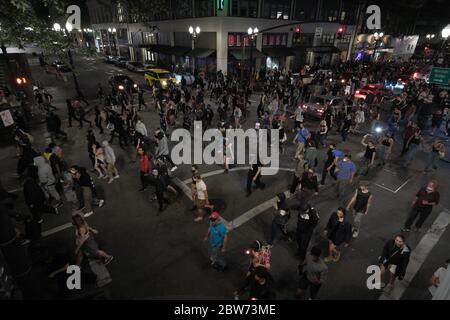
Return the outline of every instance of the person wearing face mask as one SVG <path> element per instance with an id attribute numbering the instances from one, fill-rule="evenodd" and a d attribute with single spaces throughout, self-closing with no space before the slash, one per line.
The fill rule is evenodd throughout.
<path id="1" fill-rule="evenodd" d="M 412 209 L 408 218 L 402 231 L 406 232 L 410 231 L 413 223 L 416 219 L 418 217 L 416 222 L 414 231 L 419 231 L 425 221 L 431 213 L 434 206 L 438 205 L 440 200 L 440 193 L 436 190 L 437 186 L 437 181 L 432 180 L 427 183 L 426 187 L 423 187 L 417 192 L 416 197 L 412 204 Z"/>
<path id="2" fill-rule="evenodd" d="M 340 258 L 340 251 L 338 251 L 338 247 L 342 244 L 346 247 L 348 247 L 352 236 L 352 228 L 351 224 L 347 221 L 345 216 L 346 214 L 345 209 L 339 206 L 338 210 L 331 215 L 328 222 L 324 233 L 327 237 L 329 241 L 329 255 L 323 260 L 326 262 L 338 262 Z"/>
<path id="3" fill-rule="evenodd" d="M 386 286 L 382 283 L 382 287 L 385 287 L 385 291 L 389 291 L 392 290 L 395 279 L 402 280 L 405 275 L 407 266 L 409 262 L 411 251 L 410 247 L 405 243 L 405 237 L 402 235 L 397 235 L 394 239 L 390 240 L 386 243 L 384 247 L 381 255 L 379 258 L 379 265 L 381 272 L 382 277 L 386 275 L 386 271 L 388 271 L 389 277 L 388 286 Z"/>

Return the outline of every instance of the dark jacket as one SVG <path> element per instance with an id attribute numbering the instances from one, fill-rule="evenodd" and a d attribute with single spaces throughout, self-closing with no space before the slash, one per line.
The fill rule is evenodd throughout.
<path id="1" fill-rule="evenodd" d="M 319 191 L 318 184 L 318 180 L 316 175 L 315 174 L 310 178 L 308 174 L 308 172 L 304 172 L 301 178 L 300 185 L 301 183 L 301 189 L 304 190 L 302 189 L 314 190 L 314 192 L 318 192 Z"/>
<path id="2" fill-rule="evenodd" d="M 350 243 L 352 235 L 352 227 L 350 223 L 344 218 L 344 222 L 340 222 L 336 212 L 334 212 L 329 219 L 326 227 L 328 239 L 332 241 L 336 246 L 338 246 L 343 243 Z"/>
<path id="3" fill-rule="evenodd" d="M 411 250 L 409 246 L 405 245 L 402 249 L 397 247 L 395 244 L 395 240 L 389 240 L 384 247 L 380 258 L 379 263 L 384 265 L 386 268 L 389 265 L 397 265 L 395 276 L 400 277 L 404 277 L 409 262 Z"/>
<path id="4" fill-rule="evenodd" d="M 277 202 L 277 205 L 278 209 L 276 214 L 274 218 L 274 222 L 280 225 L 285 225 L 287 224 L 290 217 L 290 214 L 289 209 L 286 204 L 286 197 L 284 193 L 280 193 L 277 195 L 279 199 Z"/>
<path id="5" fill-rule="evenodd" d="M 304 233 L 312 233 L 314 229 L 317 225 L 319 221 L 319 216 L 316 209 L 308 205 L 308 210 L 304 211 L 299 208 L 297 227 L 297 232 Z"/>
<path id="6" fill-rule="evenodd" d="M 37 177 L 36 179 L 30 178 L 28 178 L 25 182 L 23 188 L 24 195 L 25 201 L 28 206 L 39 207 L 41 207 L 46 201 L 46 197 L 44 192 L 40 186 Z"/>
<path id="7" fill-rule="evenodd" d="M 265 284 L 263 285 L 262 285 L 252 277 L 252 279 L 249 296 L 250 299 L 265 300 L 274 300 L 276 297 L 276 293 L 274 287 L 272 278 L 267 279 Z"/>

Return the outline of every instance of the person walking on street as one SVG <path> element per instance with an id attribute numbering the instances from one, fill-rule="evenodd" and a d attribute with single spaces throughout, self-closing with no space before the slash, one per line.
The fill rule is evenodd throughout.
<path id="1" fill-rule="evenodd" d="M 416 132 L 420 131 L 420 130 L 415 122 L 409 121 L 409 122 L 406 127 L 403 136 L 403 145 L 401 153 L 401 156 L 405 155 L 407 153 L 408 149 L 408 145 L 410 140 L 414 135 Z"/>
<path id="2" fill-rule="evenodd" d="M 433 275 L 430 280 L 431 287 L 430 285 L 429 290 L 429 291 L 432 296 L 434 296 L 437 290 L 441 283 L 444 279 L 446 273 L 450 263 L 450 259 L 446 259 L 444 266 L 439 267 L 433 274 Z"/>
<path id="3" fill-rule="evenodd" d="M 390 292 L 393 288 L 394 283 L 396 279 L 402 280 L 405 275 L 407 267 L 408 266 L 411 252 L 411 248 L 405 243 L 405 237 L 402 235 L 398 235 L 393 239 L 388 241 L 383 248 L 382 254 L 379 258 L 379 264 L 381 272 L 381 276 L 385 277 L 387 270 L 389 275 L 388 285 L 387 286 L 383 283 L 380 284 L 385 290 L 386 292 Z"/>
<path id="4" fill-rule="evenodd" d="M 260 266 L 255 268 L 254 276 L 251 282 L 249 296 L 249 300 L 274 300 L 276 297 L 276 292 L 274 286 L 274 281 L 268 270 L 264 266 Z"/>
<path id="5" fill-rule="evenodd" d="M 303 153 L 296 156 L 296 165 L 292 183 L 290 187 L 290 193 L 293 194 L 295 193 L 305 170 L 307 170 L 308 166 L 307 162 L 304 159 Z"/>
<path id="6" fill-rule="evenodd" d="M 198 172 L 194 176 L 193 180 L 195 181 L 195 189 L 193 197 L 193 201 L 197 210 L 197 216 L 194 220 L 194 222 L 199 222 L 203 220 L 206 213 L 204 208 L 210 206 L 209 201 L 209 197 L 207 187 L 205 183 Z"/>
<path id="7" fill-rule="evenodd" d="M 94 109 L 95 115 L 94 124 L 95 122 L 96 127 L 100 130 L 100 134 L 103 134 L 104 132 L 102 125 L 102 121 L 101 112 L 99 109 L 98 105 L 96 105 Z"/>
<path id="8" fill-rule="evenodd" d="M 318 152 L 317 149 L 312 140 L 308 140 L 304 153 L 304 158 L 307 162 L 309 167 L 311 168 L 315 168 L 317 165 L 317 156 Z"/>
<path id="9" fill-rule="evenodd" d="M 304 299 L 304 292 L 309 289 L 310 293 L 310 299 L 313 300 L 315 299 L 322 285 L 326 280 L 328 271 L 328 267 L 321 257 L 322 251 L 320 248 L 315 246 L 316 247 L 311 248 L 310 254 L 306 258 L 299 266 L 300 278 L 297 293 L 300 299 Z"/>
<path id="10" fill-rule="evenodd" d="M 58 209 L 49 205 L 46 196 L 39 183 L 38 168 L 32 165 L 28 167 L 27 173 L 28 177 L 23 186 L 23 190 L 25 201 L 30 211 L 33 218 L 37 223 L 41 224 L 43 221 L 41 214 L 46 213 L 58 214 L 59 213 Z"/>
<path id="11" fill-rule="evenodd" d="M 88 173 L 87 173 L 85 168 L 75 166 L 70 167 L 70 172 L 74 181 L 80 189 L 81 193 L 81 197 L 82 203 L 81 208 L 84 209 L 84 217 L 88 217 L 93 214 L 93 207 L 92 209 L 93 204 L 99 205 L 97 207 L 102 207 L 104 203 L 104 199 L 98 199 L 96 196 L 96 192 L 94 183 L 92 179 Z"/>
<path id="12" fill-rule="evenodd" d="M 151 175 L 148 179 L 151 184 L 155 187 L 155 192 L 156 198 L 158 202 L 159 208 L 159 213 L 160 213 L 164 210 L 163 205 L 164 203 L 168 204 L 169 200 L 164 196 L 164 193 L 167 187 L 165 183 L 164 178 L 156 168 L 152 170 Z"/>
<path id="13" fill-rule="evenodd" d="M 428 154 L 427 158 L 427 162 L 424 171 L 427 172 L 429 171 L 431 166 L 435 171 L 438 167 L 437 164 L 438 160 L 444 158 L 445 156 L 445 147 L 443 143 L 438 139 L 434 139 L 430 147 L 431 149 Z"/>
<path id="14" fill-rule="evenodd" d="M 318 179 L 313 168 L 308 168 L 308 170 L 304 172 L 300 181 L 301 187 L 301 189 L 298 197 L 300 202 L 309 202 L 313 197 L 318 195 L 319 190 L 318 183 Z"/>
<path id="15" fill-rule="evenodd" d="M 295 120 L 295 125 L 293 131 L 291 132 L 295 132 L 299 127 L 300 129 L 300 124 L 303 123 L 304 119 L 304 112 L 301 104 L 299 104 L 293 115 L 290 117 Z"/>
<path id="16" fill-rule="evenodd" d="M 299 127 L 293 141 L 294 144 L 297 144 L 297 147 L 294 159 L 297 158 L 297 155 L 304 152 L 305 145 L 307 141 L 310 137 L 310 134 L 308 130 L 304 125 L 303 122 L 300 122 Z"/>
<path id="17" fill-rule="evenodd" d="M 344 247 L 348 247 L 352 236 L 352 228 L 351 224 L 347 221 L 346 217 L 346 213 L 344 208 L 340 207 L 338 210 L 331 215 L 327 224 L 325 232 L 329 241 L 329 255 L 323 260 L 326 262 L 331 262 L 329 261 L 338 262 L 341 254 L 338 250 L 339 246 L 344 243 Z"/>
<path id="18" fill-rule="evenodd" d="M 335 172 L 336 166 L 338 159 L 344 156 L 343 152 L 337 149 L 335 144 L 330 144 L 327 153 L 327 157 L 324 163 L 324 166 L 322 172 L 321 185 L 325 185 L 325 182 L 327 173 L 329 173 L 331 177 L 335 180 L 337 179 Z"/>
<path id="19" fill-rule="evenodd" d="M 313 232 L 319 221 L 319 216 L 316 209 L 306 202 L 302 202 L 298 208 L 298 218 L 296 232 L 296 237 L 298 248 L 298 254 L 300 261 L 304 261 L 307 251 Z"/>
<path id="20" fill-rule="evenodd" d="M 275 241 L 279 240 L 283 235 L 288 237 L 287 229 L 287 225 L 290 217 L 290 213 L 288 207 L 286 203 L 286 197 L 284 193 L 279 193 L 277 196 L 277 200 L 274 204 L 274 206 L 276 213 L 272 221 L 272 224 L 270 240 L 268 242 L 269 245 L 272 246 L 274 245 Z"/>
<path id="21" fill-rule="evenodd" d="M 137 151 L 138 155 L 140 156 L 139 167 L 140 172 L 141 188 L 139 191 L 144 191 L 147 187 L 148 184 L 147 177 L 152 167 L 150 159 L 146 151 L 141 147 L 139 147 Z"/>
<path id="22" fill-rule="evenodd" d="M 414 231 L 419 231 L 425 221 L 431 213 L 434 206 L 438 205 L 440 200 L 440 194 L 437 190 L 437 182 L 431 179 L 426 186 L 421 188 L 416 194 L 416 198 L 412 204 L 412 209 L 402 231 L 406 232 L 410 231 L 413 223 L 416 219 L 418 217 L 416 222 Z"/>
<path id="23" fill-rule="evenodd" d="M 92 123 L 89 121 L 85 119 L 85 111 L 81 104 L 79 100 L 74 100 L 73 102 L 73 106 L 75 110 L 75 114 L 77 115 L 79 123 L 79 129 L 82 129 L 83 127 L 83 122 L 85 122 L 89 124 L 89 127 L 92 127 Z"/>
<path id="24" fill-rule="evenodd" d="M 349 114 L 345 116 L 341 130 L 342 141 L 345 142 L 347 138 L 349 132 L 350 132 L 353 122 L 350 114 Z"/>
<path id="25" fill-rule="evenodd" d="M 373 198 L 368 186 L 368 182 L 362 181 L 359 186 L 355 192 L 352 198 L 349 202 L 346 208 L 347 212 L 351 209 L 354 217 L 352 234 L 353 238 L 357 238 L 359 234 L 361 223 L 362 218 L 367 214 L 371 205 Z"/>
<path id="26" fill-rule="evenodd" d="M 345 193 L 347 187 L 353 183 L 353 179 L 356 172 L 356 166 L 351 160 L 351 155 L 346 154 L 343 159 L 337 162 L 337 166 L 339 169 L 337 176 L 337 179 L 335 187 L 335 192 L 338 199 Z"/>
<path id="27" fill-rule="evenodd" d="M 104 158 L 106 163 L 107 173 L 108 178 L 109 176 L 108 184 L 113 183 L 114 179 L 118 179 L 120 177 L 117 169 L 115 165 L 116 160 L 116 156 L 114 151 L 112 147 L 111 147 L 106 139 L 102 142 L 104 153 Z"/>
<path id="28" fill-rule="evenodd" d="M 407 168 L 421 147 L 423 148 L 424 140 L 421 134 L 421 130 L 417 130 L 412 137 L 410 137 L 407 143 L 407 147 L 408 151 L 407 151 L 403 165 L 404 168 Z"/>
<path id="29" fill-rule="evenodd" d="M 243 285 L 241 286 L 234 292 L 235 300 L 239 300 L 239 295 L 243 292 L 250 286 L 251 280 L 254 276 L 254 272 L 256 268 L 261 266 L 269 270 L 271 266 L 271 252 L 269 247 L 263 245 L 261 241 L 255 240 L 251 245 L 249 250 L 246 251 L 246 253 L 250 259 L 250 263 Z"/>
<path id="30" fill-rule="evenodd" d="M 147 106 L 144 100 L 144 90 L 140 87 L 138 87 L 138 110 L 141 111 L 141 106 L 143 106 L 145 107 L 144 111 L 147 111 Z"/>
<path id="31" fill-rule="evenodd" d="M 211 266 L 221 271 L 224 271 L 227 265 L 223 257 L 223 255 L 226 251 L 229 239 L 228 232 L 226 227 L 217 211 L 213 211 L 209 218 L 209 227 L 206 235 L 203 240 L 206 241 L 209 239 L 211 247 L 211 252 L 210 256 Z"/>
<path id="32" fill-rule="evenodd" d="M 47 161 L 43 156 L 38 156 L 34 158 L 34 164 L 38 169 L 38 174 L 40 183 L 43 189 L 46 193 L 49 198 L 53 199 L 57 202 L 56 207 L 62 206 L 61 197 L 56 189 L 57 182 L 51 167 Z"/>
<path id="33" fill-rule="evenodd" d="M 390 157 L 392 153 L 392 149 L 394 144 L 394 140 L 389 133 L 386 133 L 385 137 L 381 140 L 378 150 L 379 162 L 378 166 L 384 166 Z"/>
<path id="34" fill-rule="evenodd" d="M 376 146 L 375 146 L 373 141 L 371 140 L 367 141 L 369 135 L 365 135 L 361 141 L 361 143 L 366 149 L 364 153 L 360 170 L 360 175 L 365 176 L 369 173 L 369 168 L 373 167 L 376 154 Z"/>
<path id="35" fill-rule="evenodd" d="M 160 158 L 159 157 L 163 158 L 169 162 L 172 167 L 170 171 L 174 172 L 177 168 L 177 167 L 170 157 L 170 154 L 168 145 L 168 141 L 166 136 L 162 131 L 158 130 L 155 135 L 155 136 L 158 141 L 158 146 L 156 152 L 156 158 Z"/>
<path id="36" fill-rule="evenodd" d="M 72 127 L 72 119 L 76 119 L 75 110 L 73 103 L 70 99 L 66 99 L 67 110 L 68 114 L 68 120 L 69 124 L 68 127 Z"/>
<path id="37" fill-rule="evenodd" d="M 258 188 L 265 189 L 265 184 L 260 181 L 261 179 L 261 175 L 262 165 L 259 160 L 257 158 L 257 162 L 251 165 L 248 172 L 246 191 L 247 189 L 246 197 L 250 196 L 252 192 L 252 184 L 255 183 L 257 189 Z"/>

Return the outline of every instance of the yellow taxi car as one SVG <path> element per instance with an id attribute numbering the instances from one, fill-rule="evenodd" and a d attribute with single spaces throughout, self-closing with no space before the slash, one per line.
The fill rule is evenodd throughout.
<path id="1" fill-rule="evenodd" d="M 178 84 L 180 81 L 175 78 L 175 75 L 168 71 L 167 70 L 154 68 L 155 69 L 146 69 L 144 75 L 145 80 L 148 86 L 152 87 L 157 80 L 160 84 L 163 89 L 167 88 L 169 84 L 169 82 L 174 82 L 172 83 Z"/>

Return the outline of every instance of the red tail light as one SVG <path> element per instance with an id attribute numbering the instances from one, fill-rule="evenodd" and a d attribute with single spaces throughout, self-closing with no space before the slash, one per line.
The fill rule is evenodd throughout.
<path id="1" fill-rule="evenodd" d="M 356 90 L 356 94 L 359 94 L 361 92 L 358 90 Z"/>

